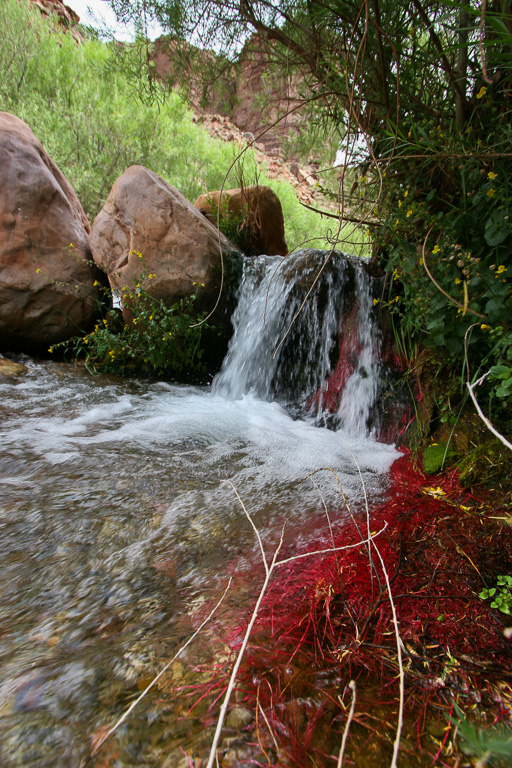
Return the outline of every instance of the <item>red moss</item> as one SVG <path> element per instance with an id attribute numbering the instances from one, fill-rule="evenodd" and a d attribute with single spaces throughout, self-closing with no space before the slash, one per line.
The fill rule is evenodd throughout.
<path id="1" fill-rule="evenodd" d="M 452 696 L 464 695 L 464 703 L 493 699 L 496 683 L 512 673 L 510 642 L 504 639 L 502 617 L 477 595 L 486 586 L 494 585 L 497 574 L 512 572 L 512 529 L 478 515 L 478 502 L 461 489 L 454 474 L 432 480 L 413 468 L 409 456 L 394 463 L 391 472 L 391 488 L 385 502 L 371 511 L 371 532 L 387 528 L 375 541 L 390 579 L 404 651 L 408 723 L 421 749 L 426 703 L 447 708 L 440 721 L 447 725 Z M 375 713 L 383 706 L 382 718 L 392 719 L 397 707 L 397 659 L 391 608 L 381 563 L 372 549 L 370 566 L 368 545 L 327 556 L 309 558 L 280 567 L 263 604 L 247 654 L 240 682 L 264 707 L 283 745 L 290 765 L 311 765 L 308 753 L 321 765 L 339 742 L 346 713 L 339 701 L 352 677 L 359 681 L 358 716 L 353 743 L 360 750 L 366 738 L 372 743 Z M 366 516 L 360 514 L 347 522 L 336 538 L 336 546 L 355 544 L 366 537 Z M 421 752 L 415 752 L 408 765 L 421 765 Z M 379 765 L 380 753 L 364 765 Z M 311 544 L 311 550 L 320 548 L 318 541 Z M 231 646 L 236 647 L 239 639 L 233 637 Z M 509 716 L 508 706 L 503 706 L 504 715 Z"/>

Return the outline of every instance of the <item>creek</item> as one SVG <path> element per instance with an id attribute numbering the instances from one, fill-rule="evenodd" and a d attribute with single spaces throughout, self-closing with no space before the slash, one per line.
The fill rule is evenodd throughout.
<path id="1" fill-rule="evenodd" d="M 320 472 L 313 483 L 304 477 L 327 466 L 336 471 L 348 501 L 356 508 L 363 503 L 359 467 L 369 496 L 376 498 L 386 491 L 386 473 L 397 454 L 393 446 L 376 441 L 372 418 L 379 389 L 379 332 L 371 320 L 369 282 L 360 268 L 344 259 L 317 284 L 321 302 L 310 301 L 276 355 L 272 354 L 304 298 L 303 287 L 288 271 L 281 282 L 272 277 L 279 262 L 267 257 L 255 260 L 247 270 L 235 319 L 236 331 L 223 368 L 211 386 L 202 387 L 90 374 L 81 366 L 23 358 L 29 372 L 22 378 L 0 380 L 1 501 L 0 506 L 1 597 L 0 764 L 4 766 L 72 767 L 81 765 L 90 752 L 93 731 L 116 720 L 136 695 L 191 634 L 222 593 L 232 572 L 243 575 L 246 586 L 185 656 L 185 664 L 194 666 L 209 659 L 209 636 L 221 636 L 250 610 L 260 582 L 250 576 L 259 557 L 254 534 L 233 490 L 234 484 L 270 552 L 286 519 L 290 545 L 298 551 L 319 535 L 318 522 L 324 503 L 332 510 L 342 506 L 336 479 L 331 472 Z M 174 742 L 201 737 L 200 723 L 185 732 L 182 704 L 151 696 L 119 730 L 116 766 L 164 766 Z M 322 410 L 326 394 L 322 387 L 336 368 L 343 286 L 349 266 L 355 276 L 357 335 L 335 413 Z M 301 275 L 313 274 L 310 255 Z"/>

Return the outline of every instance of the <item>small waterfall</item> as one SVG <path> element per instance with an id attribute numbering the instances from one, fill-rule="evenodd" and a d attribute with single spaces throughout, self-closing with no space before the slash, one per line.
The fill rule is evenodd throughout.
<path id="1" fill-rule="evenodd" d="M 284 259 L 265 256 L 246 261 L 238 306 L 233 319 L 235 330 L 223 367 L 213 383 L 213 392 L 229 399 L 238 399 L 247 393 L 264 400 L 277 401 L 295 416 L 305 416 L 333 429 L 341 428 L 353 436 L 374 435 L 379 428 L 375 408 L 379 389 L 381 336 L 375 316 L 370 280 L 361 260 L 342 253 L 306 249 Z"/>

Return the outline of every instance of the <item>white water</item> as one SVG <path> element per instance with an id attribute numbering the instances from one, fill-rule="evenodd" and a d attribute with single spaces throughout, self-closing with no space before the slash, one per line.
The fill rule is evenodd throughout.
<path id="1" fill-rule="evenodd" d="M 29 374 L 17 380 L 0 379 L 0 558 L 0 662 L 2 666 L 0 700 L 3 734 L 0 744 L 0 765 L 10 767 L 66 768 L 78 765 L 89 752 L 92 730 L 117 718 L 136 693 L 140 674 L 154 674 L 194 628 L 196 606 L 203 601 L 215 601 L 225 585 L 227 570 L 252 574 L 259 555 L 252 530 L 229 483 L 233 483 L 271 551 L 286 520 L 286 545 L 295 551 L 328 529 L 322 511 L 324 502 L 332 512 L 333 525 L 346 514 L 333 472 L 320 470 L 314 477 L 322 495 L 307 475 L 328 466 L 336 473 L 353 510 L 361 506 L 362 491 L 356 461 L 371 499 L 385 490 L 387 469 L 397 456 L 394 448 L 368 438 L 316 427 L 311 419 L 294 419 L 281 404 L 261 399 L 270 389 L 265 347 L 256 345 L 265 335 L 252 328 L 246 341 L 260 362 L 254 367 L 234 344 L 230 353 L 231 385 L 225 368 L 212 389 L 89 375 L 85 370 L 59 363 L 27 361 Z M 152 714 L 155 699 L 149 697 L 118 735 L 121 752 L 115 765 L 160 764 L 157 753 L 151 758 L 154 731 L 170 721 L 179 723 L 180 711 L 160 724 Z M 257 324 L 262 299 L 247 297 L 247 310 Z M 329 349 L 333 338 L 319 334 L 318 348 Z M 310 361 L 305 380 L 316 386 L 317 376 Z"/>
<path id="2" fill-rule="evenodd" d="M 356 322 L 357 328 L 350 355 L 358 359 L 350 362 L 354 369 L 346 382 L 338 411 L 330 421 L 331 426 L 342 428 L 346 436 L 360 438 L 374 433 L 368 424 L 377 396 L 380 366 L 380 335 L 374 315 L 369 279 L 359 260 L 336 254 L 331 257 L 331 264 L 325 261 L 327 252 L 307 250 L 283 260 L 265 256 L 247 262 L 238 306 L 234 318 L 234 336 L 221 371 L 214 381 L 213 391 L 227 399 L 236 399 L 250 393 L 264 400 L 276 400 L 287 406 L 299 406 L 320 424 L 326 419 L 323 408 L 325 387 L 332 368 L 331 356 L 335 353 L 339 335 L 344 333 L 344 308 L 350 269 L 355 273 L 355 299 L 358 306 Z M 296 275 L 306 285 L 297 291 Z M 308 287 L 312 286 L 311 295 L 302 306 Z M 312 405 L 307 402 L 318 392 L 318 401 Z M 337 268 L 321 270 L 324 263 Z M 314 279 L 320 272 L 320 277 L 315 286 Z"/>

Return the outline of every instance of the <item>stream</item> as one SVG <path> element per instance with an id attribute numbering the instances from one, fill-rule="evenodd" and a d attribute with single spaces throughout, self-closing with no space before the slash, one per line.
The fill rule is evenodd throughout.
<path id="1" fill-rule="evenodd" d="M 366 429 L 329 429 L 317 426 L 317 415 L 298 416 L 273 396 L 252 385 L 245 392 L 225 390 L 230 377 L 226 366 L 214 386 L 199 387 L 90 374 L 83 367 L 58 362 L 16 358 L 28 366 L 28 374 L 17 379 L 0 379 L 0 510 L 1 594 L 0 765 L 79 768 L 90 753 L 93 732 L 114 722 L 149 681 L 190 636 L 224 591 L 230 574 L 242 574 L 246 586 L 214 620 L 210 629 L 187 649 L 182 666 L 211 662 L 210 636 L 227 634 L 235 616 L 245 616 L 260 588 L 254 567 L 259 558 L 257 543 L 234 488 L 260 531 L 267 552 L 274 548 L 285 520 L 288 547 L 297 552 L 321 533 L 317 523 L 324 507 L 342 510 L 342 501 L 333 472 L 318 472 L 314 483 L 305 476 L 328 466 L 336 472 L 350 504 L 356 509 L 362 506 L 361 470 L 368 495 L 377 499 L 386 489 L 386 473 L 397 454 L 393 446 L 377 442 Z M 118 731 L 115 766 L 175 766 L 168 758 L 176 744 L 205 737 L 200 723 L 187 726 L 185 704 L 149 696 Z M 231 348 L 237 372 L 245 365 Z"/>

